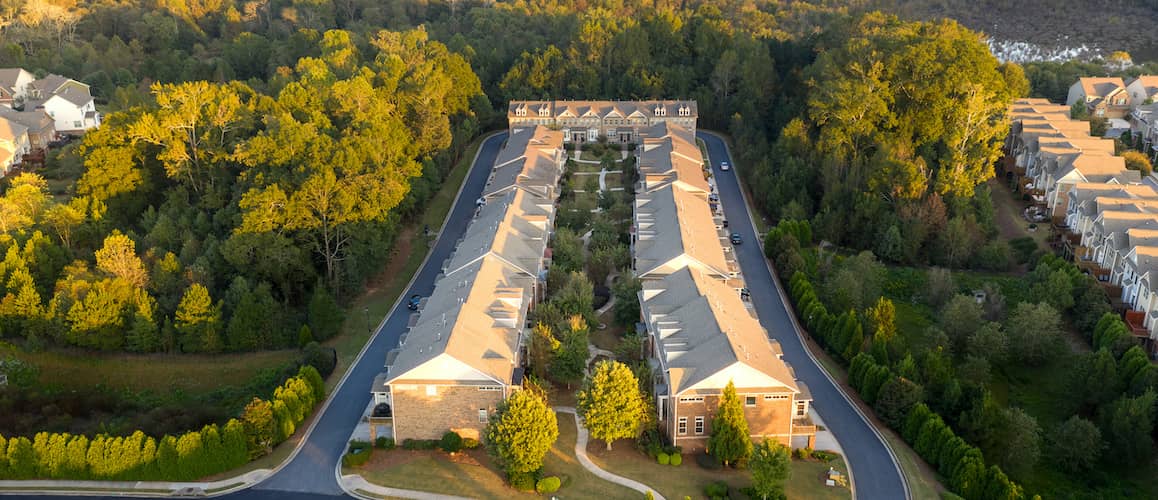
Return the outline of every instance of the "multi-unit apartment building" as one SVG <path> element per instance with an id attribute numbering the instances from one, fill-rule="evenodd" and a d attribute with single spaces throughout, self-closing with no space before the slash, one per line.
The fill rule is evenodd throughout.
<path id="1" fill-rule="evenodd" d="M 533 125 L 539 125 L 562 132 L 565 142 L 578 144 L 598 141 L 601 137 L 613 143 L 634 143 L 639 141 L 641 130 L 660 123 L 674 123 L 689 129 L 694 133 L 698 112 L 696 101 L 666 100 L 632 101 L 577 101 L 555 100 L 551 101 L 511 101 L 508 106 L 508 122 L 511 129 Z"/>
<path id="2" fill-rule="evenodd" d="M 746 290 L 723 222 L 722 211 L 695 141 L 694 128 L 669 122 L 642 129 L 637 150 L 640 176 L 635 203 L 632 240 L 633 272 L 644 284 L 639 296 L 642 319 L 636 329 L 647 334 L 645 350 L 653 370 L 652 386 L 661 429 L 674 443 L 687 449 L 704 448 L 711 433 L 711 423 L 726 385 L 732 382 L 743 401 L 752 439 L 771 438 L 789 446 L 812 446 L 816 430 L 808 416 L 811 394 L 782 359 L 779 348 L 760 324 L 746 296 Z"/>
<path id="3" fill-rule="evenodd" d="M 395 439 L 437 439 L 449 430 L 477 439 L 502 400 L 522 387 L 528 313 L 541 298 L 543 276 L 548 264 L 548 247 L 555 214 L 556 188 L 563 170 L 562 135 L 539 126 L 514 129 L 497 160 L 484 191 L 484 199 L 452 256 L 443 263 L 441 276 L 400 339 L 399 348 L 388 353 L 385 372 L 376 377 L 371 389 L 375 402 L 391 404 L 392 418 L 372 419 L 372 423 L 388 429 L 375 429 L 372 435 L 392 434 Z"/>
<path id="4" fill-rule="evenodd" d="M 1139 171 L 1126 169 L 1123 158 L 1114 155 L 1113 141 L 1090 137 L 1087 123 L 1070 119 L 1057 106 L 1040 99 L 1020 99 L 1011 106 L 1013 123 L 1006 145 L 1004 166 L 1009 176 L 1015 178 L 1020 189 L 1030 195 L 1052 220 L 1053 243 L 1063 255 L 1074 260 L 1078 267 L 1098 280 L 1105 287 L 1115 309 L 1122 313 L 1137 339 L 1153 354 L 1158 338 L 1158 281 L 1153 255 L 1158 255 L 1158 190 L 1152 178 L 1144 182 Z"/>

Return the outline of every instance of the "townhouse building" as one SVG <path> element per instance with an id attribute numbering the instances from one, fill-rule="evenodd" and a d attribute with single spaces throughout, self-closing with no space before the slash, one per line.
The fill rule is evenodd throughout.
<path id="1" fill-rule="evenodd" d="M 1083 103 L 1088 111 L 1090 116 L 1111 119 L 1122 119 L 1128 114 L 1131 105 L 1125 82 L 1119 77 L 1082 77 L 1070 87 L 1067 98 L 1066 106 L 1072 106 L 1077 103 Z"/>
<path id="2" fill-rule="evenodd" d="M 1114 309 L 1122 314 L 1138 340 L 1153 354 L 1158 343 L 1158 302 L 1158 282 L 1152 274 L 1152 257 L 1158 248 L 1158 187 L 1150 181 L 1144 183 L 1140 172 L 1126 169 L 1124 160 L 1116 155 L 1112 141 L 1089 137 L 1088 123 L 1069 119 L 1055 107 L 1036 99 L 1021 99 L 1011 106 L 1012 128 L 1006 143 L 1004 164 L 1012 177 L 1019 174 L 1018 183 L 1052 218 L 1052 244 L 1065 258 L 1072 258 L 1082 272 L 1094 276 L 1105 289 Z M 1108 85 L 1116 89 L 1117 82 L 1083 79 L 1086 87 Z M 1107 93 L 1116 99 L 1124 93 L 1113 90 Z"/>
<path id="3" fill-rule="evenodd" d="M 442 263 L 442 271 L 430 296 L 421 302 L 420 311 L 413 314 L 397 348 L 387 354 L 385 371 L 375 378 L 371 390 L 375 403 L 392 405 L 390 418 L 371 418 L 372 435 L 390 435 L 400 442 L 406 439 L 437 439 L 450 429 L 465 437 L 479 439 L 488 421 L 505 398 L 522 388 L 529 328 L 527 315 L 542 298 L 543 282 L 549 262 L 549 243 L 554 221 L 557 184 L 563 172 L 562 135 L 537 125 L 513 130 L 495 163 L 474 217 L 451 257 Z"/>
<path id="4" fill-rule="evenodd" d="M 787 446 L 812 447 L 816 429 L 808 415 L 812 395 L 782 359 L 779 347 L 760 324 L 750 303 L 724 224 L 721 207 L 695 141 L 694 128 L 671 122 L 653 125 L 641 132 L 637 163 L 640 175 L 634 209 L 632 232 L 633 273 L 643 282 L 639 297 L 642 315 L 636 331 L 647 333 L 644 349 L 653 373 L 652 387 L 661 430 L 673 443 L 687 449 L 704 449 L 711 432 L 711 423 L 727 383 L 733 383 L 742 402 L 752 439 L 774 439 Z"/>
<path id="5" fill-rule="evenodd" d="M 689 129 L 694 133 L 698 116 L 697 101 L 687 100 L 607 101 L 544 100 L 540 101 L 511 101 L 508 106 L 508 122 L 511 129 L 533 125 L 539 125 L 562 132 L 565 143 L 578 144 L 597 141 L 603 138 L 612 143 L 638 143 L 642 130 L 660 123 L 675 123 Z"/>

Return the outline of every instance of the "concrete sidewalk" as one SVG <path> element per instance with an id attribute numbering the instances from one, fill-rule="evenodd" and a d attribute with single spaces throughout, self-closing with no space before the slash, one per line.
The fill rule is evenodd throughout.
<path id="1" fill-rule="evenodd" d="M 242 475 L 211 482 L 171 482 L 149 481 L 86 481 L 64 480 L 8 480 L 0 481 L 0 496 L 8 494 L 44 494 L 48 492 L 57 492 L 72 495 L 99 496 L 168 497 L 178 492 L 203 494 L 207 496 L 216 496 L 223 495 L 247 488 L 263 480 L 271 474 L 271 469 L 259 469 Z"/>
<path id="2" fill-rule="evenodd" d="M 650 493 L 655 500 L 666 500 L 661 494 L 644 484 L 634 480 L 613 474 L 599 467 L 592 462 L 587 455 L 586 450 L 588 438 L 588 431 L 582 423 L 574 407 L 554 406 L 554 411 L 561 413 L 568 413 L 574 415 L 577 431 L 575 454 L 581 465 L 589 471 L 604 480 L 630 488 L 644 494 Z"/>

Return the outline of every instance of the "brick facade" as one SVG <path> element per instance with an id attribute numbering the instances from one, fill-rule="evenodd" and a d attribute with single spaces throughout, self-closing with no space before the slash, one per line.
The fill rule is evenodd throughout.
<path id="1" fill-rule="evenodd" d="M 671 397 L 665 406 L 673 411 L 666 411 L 664 422 L 665 431 L 675 444 L 686 450 L 704 449 L 711 432 L 711 422 L 718 410 L 720 395 L 686 395 L 682 397 Z M 755 439 L 765 438 L 774 439 L 785 445 L 791 445 L 792 425 L 796 409 L 792 393 L 780 392 L 743 393 L 741 389 L 736 392 L 744 406 L 745 416 L 749 426 L 750 435 Z M 696 418 L 703 418 L 703 432 L 697 432 Z M 681 418 L 686 418 L 686 432 L 680 434 L 680 422 Z M 702 398 L 703 401 L 685 401 L 690 398 Z M 749 398 L 754 398 L 754 404 L 748 406 Z"/>
<path id="2" fill-rule="evenodd" d="M 504 398 L 505 390 L 480 390 L 480 386 L 468 385 L 421 385 L 393 384 L 391 388 L 393 405 L 393 430 L 396 441 L 400 443 L 406 439 L 438 439 L 449 430 L 453 430 L 462 436 L 481 440 L 481 434 L 487 423 L 480 421 L 480 409 L 486 409 L 488 416 L 493 415 Z"/>

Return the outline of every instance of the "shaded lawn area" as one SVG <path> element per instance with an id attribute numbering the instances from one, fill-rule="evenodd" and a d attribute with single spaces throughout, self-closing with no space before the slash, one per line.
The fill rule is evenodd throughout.
<path id="1" fill-rule="evenodd" d="M 969 294 L 974 290 L 979 290 L 987 283 L 992 283 L 1000 289 L 1008 308 L 1017 303 L 1030 300 L 1030 287 L 1025 277 L 1014 275 L 962 270 L 954 270 L 951 274 L 958 293 Z M 928 278 L 929 268 L 924 268 L 897 266 L 886 266 L 886 276 L 882 291 L 884 295 L 898 303 L 907 302 L 925 303 L 928 298 Z"/>
<path id="2" fill-rule="evenodd" d="M 599 321 L 608 327 L 604 329 L 599 329 L 597 324 L 593 332 L 589 334 L 589 342 L 596 347 L 614 352 L 621 342 L 626 329 L 614 323 L 614 307 L 599 317 Z"/>
<path id="3" fill-rule="evenodd" d="M 186 355 L 102 353 L 62 350 L 31 353 L 21 352 L 15 356 L 39 367 L 39 384 L 69 390 L 89 390 L 95 382 L 117 390 L 134 392 L 149 391 L 158 393 L 179 392 L 190 394 L 206 394 L 224 387 L 244 387 L 263 370 L 280 368 L 301 356 L 298 350 L 283 350 L 236 354 Z"/>
<path id="4" fill-rule="evenodd" d="M 536 498 L 540 495 L 515 490 L 506 484 L 504 474 L 496 467 L 483 448 L 461 452 L 457 458 L 438 451 L 376 450 L 370 462 L 362 468 L 343 468 L 343 474 L 360 474 L 371 483 L 393 487 L 477 498 Z M 546 457 L 544 465 L 545 475 L 558 475 L 564 482 L 558 493 L 559 497 L 571 499 L 615 499 L 640 497 L 634 491 L 598 478 L 580 465 L 574 455 L 576 428 L 573 415 L 559 413 L 557 417 L 559 421 L 559 438 Z"/>
<path id="5" fill-rule="evenodd" d="M 601 165 L 592 163 L 584 163 L 576 162 L 573 172 L 578 173 L 597 173 L 601 171 Z M 577 178 L 583 179 L 587 175 L 582 175 Z"/>
<path id="6" fill-rule="evenodd" d="M 607 188 L 616 188 L 623 187 L 623 181 L 622 174 L 618 173 L 609 173 L 605 175 L 604 182 Z"/>
<path id="7" fill-rule="evenodd" d="M 666 498 L 676 500 L 687 497 L 704 498 L 704 486 L 717 481 L 725 481 L 730 487 L 730 498 L 744 498 L 739 489 L 752 485 L 749 471 L 726 468 L 718 470 L 708 470 L 698 465 L 693 454 L 683 454 L 683 462 L 680 466 L 662 465 L 636 450 L 632 440 L 619 440 L 613 443 L 613 449 L 609 452 L 602 441 L 590 440 L 587 447 L 588 455 L 595 464 L 616 474 L 636 480 L 655 489 Z M 830 499 L 835 500 L 851 498 L 850 489 L 825 486 L 822 476 L 827 472 L 830 466 L 847 474 L 843 460 L 837 459 L 828 464 L 815 461 L 803 461 L 794 459 L 791 463 L 791 475 L 786 486 L 786 493 L 789 499 L 811 500 L 816 499 Z"/>

